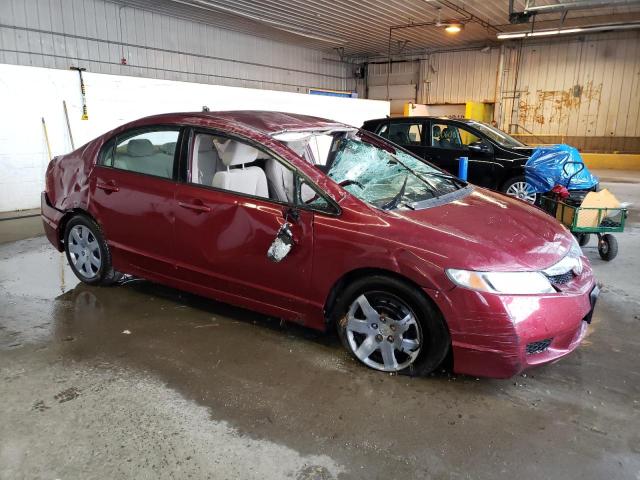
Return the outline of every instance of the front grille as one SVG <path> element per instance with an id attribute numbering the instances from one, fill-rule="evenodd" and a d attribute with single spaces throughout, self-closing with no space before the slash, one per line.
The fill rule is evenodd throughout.
<path id="1" fill-rule="evenodd" d="M 551 343 L 552 339 L 547 339 L 535 342 L 527 344 L 526 349 L 526 353 L 530 355 L 532 354 L 536 354 L 544 352 L 548 348 Z"/>
<path id="2" fill-rule="evenodd" d="M 574 277 L 574 275 L 572 271 L 565 272 L 567 273 L 557 275 L 549 276 L 547 277 L 552 284 L 561 285 L 561 284 L 565 284 L 571 281 Z"/>

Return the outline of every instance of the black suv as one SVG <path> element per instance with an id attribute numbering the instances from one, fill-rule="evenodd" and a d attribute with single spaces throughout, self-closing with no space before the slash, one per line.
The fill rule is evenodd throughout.
<path id="1" fill-rule="evenodd" d="M 458 174 L 458 158 L 469 157 L 468 179 L 471 183 L 507 193 L 532 203 L 536 201 L 536 195 L 532 187 L 525 180 L 524 165 L 534 150 L 493 126 L 474 120 L 427 117 L 393 117 L 366 121 L 362 127 L 397 144 L 454 175 Z"/>

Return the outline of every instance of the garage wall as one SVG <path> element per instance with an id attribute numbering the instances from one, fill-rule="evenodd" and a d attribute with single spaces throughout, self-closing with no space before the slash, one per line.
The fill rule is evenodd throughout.
<path id="1" fill-rule="evenodd" d="M 304 92 L 310 87 L 344 90 L 354 87 L 352 80 L 346 81 L 347 66 L 334 55 L 309 48 L 269 40 L 127 6 L 104 0 L 0 0 L 0 63 L 67 69 L 72 65 L 84 67 L 91 72 L 277 90 Z M 121 65 L 121 58 L 126 58 L 127 65 Z"/>
<path id="2" fill-rule="evenodd" d="M 525 45 L 522 49 L 516 47 L 507 49 L 505 53 L 505 69 L 502 92 L 503 112 L 500 123 L 503 129 L 520 133 L 534 141 L 546 143 L 562 142 L 579 145 L 582 149 L 593 151 L 611 151 L 640 152 L 640 31 L 617 34 L 606 34 L 573 38 L 548 44 Z"/>
<path id="3" fill-rule="evenodd" d="M 89 120 L 81 121 L 82 107 L 77 72 L 66 70 L 0 64 L 0 104 L 5 115 L 0 115 L 0 212 L 38 207 L 44 183 L 44 175 L 49 159 L 42 122 L 45 119 L 53 156 L 70 152 L 72 148 L 66 126 L 62 101 L 66 101 L 76 148 L 99 135 L 129 121 L 148 115 L 170 112 L 189 111 L 200 111 L 203 104 L 219 110 L 273 110 L 314 115 L 358 126 L 368 119 L 383 117 L 389 113 L 389 103 L 369 100 L 332 97 L 286 92 L 181 82 L 165 80 L 88 73 L 85 78 Z"/>
<path id="4" fill-rule="evenodd" d="M 404 104 L 410 102 L 415 103 L 416 99 L 417 89 L 420 81 L 418 68 L 419 62 L 393 62 L 389 68 L 387 63 L 370 63 L 368 66 L 367 78 L 368 90 L 368 98 L 383 100 L 389 100 L 391 105 L 391 114 L 400 116 L 403 112 Z M 389 86 L 387 89 L 387 82 Z"/>
<path id="5" fill-rule="evenodd" d="M 520 136 L 528 143 L 569 143 L 585 151 L 606 152 L 640 152 L 640 31 L 598 34 L 550 42 L 525 42 L 521 48 L 519 42 L 505 44 L 501 47 L 432 53 L 411 61 L 393 63 L 389 79 L 393 113 L 402 115 L 402 101 L 427 104 L 459 104 L 468 101 L 496 103 L 495 114 L 500 128 Z M 386 63 L 369 65 L 369 97 L 386 99 Z"/>

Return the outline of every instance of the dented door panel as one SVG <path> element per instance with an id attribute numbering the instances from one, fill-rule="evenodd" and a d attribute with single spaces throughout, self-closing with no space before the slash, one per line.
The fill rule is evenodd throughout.
<path id="1" fill-rule="evenodd" d="M 177 204 L 198 205 L 206 207 L 208 211 L 200 211 L 178 206 L 176 213 L 176 247 L 178 259 L 177 273 L 183 280 L 237 297 L 236 304 L 242 304 L 245 299 L 282 309 L 284 317 L 300 321 L 309 304 L 308 295 L 312 264 L 313 238 L 313 212 L 299 210 L 296 220 L 288 218 L 294 243 L 288 255 L 279 262 L 274 262 L 267 257 L 267 253 L 285 220 L 290 207 L 269 201 L 191 184 L 180 185 L 176 197 Z"/>

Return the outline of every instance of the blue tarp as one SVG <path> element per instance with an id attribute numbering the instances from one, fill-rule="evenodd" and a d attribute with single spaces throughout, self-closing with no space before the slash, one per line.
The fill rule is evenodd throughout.
<path id="1" fill-rule="evenodd" d="M 559 185 L 565 186 L 570 190 L 583 190 L 590 189 L 598 183 L 598 178 L 590 173 L 583 161 L 577 149 L 564 144 L 549 146 L 537 147 L 525 165 L 525 171 L 526 181 L 535 188 L 536 193 L 544 193 L 550 191 L 554 186 Z M 570 180 L 570 185 L 566 185 Z"/>

